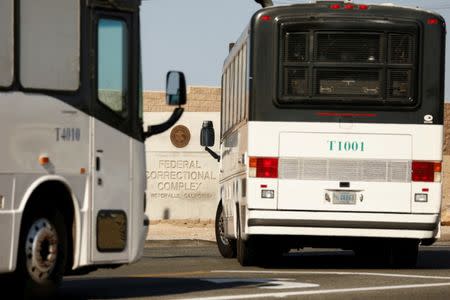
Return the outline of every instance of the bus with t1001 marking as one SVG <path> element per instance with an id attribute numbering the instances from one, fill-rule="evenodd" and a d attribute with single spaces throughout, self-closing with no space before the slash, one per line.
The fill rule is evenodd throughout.
<path id="1" fill-rule="evenodd" d="M 0 175 L 0 272 L 16 293 L 23 292 L 27 296 L 47 298 L 53 294 L 64 275 L 81 274 L 103 267 L 111 268 L 137 261 L 142 256 L 149 223 L 145 213 L 146 168 L 144 143 L 146 138 L 164 131 L 176 122 L 184 110 L 179 106 L 167 122 L 143 130 L 143 112 L 140 49 L 140 0 L 1 0 L 0 5 L 0 129 L 2 140 Z M 171 71 L 167 83 L 167 103 L 173 105 L 180 105 L 186 102 L 184 74 Z"/>
<path id="2" fill-rule="evenodd" d="M 225 60 L 222 79 L 222 106 L 220 155 L 207 148 L 213 145 L 214 130 L 211 122 L 204 121 L 201 143 L 220 163 L 220 195 L 216 217 L 216 233 L 219 250 L 224 257 L 236 257 L 243 266 L 295 249 L 310 246 L 349 248 L 365 257 L 401 266 L 415 265 L 419 245 L 431 245 L 439 236 L 442 179 L 443 117 L 445 34 L 445 22 L 439 14 L 414 8 L 327 1 L 323 2 L 263 8 L 257 12 Z"/>

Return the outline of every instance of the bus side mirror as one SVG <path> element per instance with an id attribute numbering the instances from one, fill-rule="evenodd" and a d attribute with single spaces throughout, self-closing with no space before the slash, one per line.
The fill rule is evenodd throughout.
<path id="1" fill-rule="evenodd" d="M 173 106 L 178 106 L 186 104 L 186 83 L 185 78 L 183 73 L 178 71 L 171 71 L 167 73 L 166 82 L 166 104 Z"/>
<path id="2" fill-rule="evenodd" d="M 205 151 L 207 151 L 212 157 L 218 161 L 220 161 L 220 156 L 214 152 L 214 151 L 209 148 L 210 147 L 214 146 L 215 140 L 215 132 L 213 126 L 213 122 L 211 121 L 203 121 L 200 137 L 200 142 L 201 146 L 205 147 Z"/>
<path id="3" fill-rule="evenodd" d="M 183 73 L 178 71 L 171 71 L 167 73 L 166 82 L 166 104 L 179 107 L 175 108 L 168 120 L 160 124 L 148 126 L 147 131 L 143 133 L 144 140 L 150 137 L 164 132 L 173 126 L 181 117 L 185 109 L 180 106 L 186 104 L 186 83 L 185 78 Z"/>
<path id="4" fill-rule="evenodd" d="M 215 140 L 215 132 L 213 126 L 213 122 L 211 121 L 203 121 L 203 123 L 201 131 L 200 142 L 201 146 L 207 147 L 211 147 L 214 146 Z"/>

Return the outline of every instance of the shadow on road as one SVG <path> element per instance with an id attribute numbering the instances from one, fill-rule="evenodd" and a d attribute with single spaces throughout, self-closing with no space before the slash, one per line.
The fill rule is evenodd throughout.
<path id="1" fill-rule="evenodd" d="M 315 250 L 311 251 L 298 251 L 292 252 L 274 261 L 263 263 L 261 266 L 265 268 L 278 269 L 392 269 L 392 267 L 380 265 L 379 263 L 375 263 L 369 258 L 362 260 L 355 255 L 353 251 L 328 250 L 320 251 Z M 417 265 L 414 269 L 450 269 L 450 249 L 442 250 L 438 248 L 422 248 L 419 253 Z"/>
<path id="2" fill-rule="evenodd" d="M 435 250 L 432 248 L 434 250 L 429 250 L 428 251 L 426 247 L 425 250 L 421 250 L 419 254 L 419 258 L 417 268 L 424 269 L 450 269 L 450 249 L 446 250 Z"/>
<path id="3" fill-rule="evenodd" d="M 145 297 L 168 296 L 173 296 L 180 294 L 195 292 L 206 292 L 214 290 L 234 288 L 240 287 L 252 284 L 247 282 L 236 282 L 221 284 L 219 285 L 196 278 L 150 278 L 128 277 L 100 278 L 92 278 L 86 278 L 68 279 L 64 281 L 59 293 L 59 299 L 75 300 L 86 299 L 109 299 L 132 298 Z"/>
<path id="4" fill-rule="evenodd" d="M 217 284 L 197 278 L 181 277 L 134 277 L 130 276 L 112 277 L 93 277 L 68 277 L 64 282 L 60 291 L 60 299 L 110 299 L 152 297 L 164 296 L 170 298 L 191 293 L 197 293 L 211 295 L 210 291 L 216 291 L 220 294 L 227 293 L 227 289 L 254 286 L 254 282 L 239 281 Z M 375 269 L 392 269 L 392 267 L 384 267 L 377 265 L 372 265 L 368 262 L 363 262 L 354 255 L 353 251 L 307 249 L 305 250 L 292 252 L 275 261 L 259 266 L 263 268 L 279 270 L 319 270 L 332 269 L 336 270 Z M 176 249 L 165 258 L 169 261 L 173 261 L 176 256 L 175 263 L 201 264 L 205 270 L 213 270 L 217 268 L 224 270 L 229 269 L 255 270 L 255 268 L 241 268 L 235 259 L 223 259 L 216 251 L 215 246 L 197 252 L 193 251 L 190 255 L 185 255 L 184 251 Z M 419 253 L 418 263 L 416 269 L 450 269 L 450 247 L 422 247 Z M 156 257 L 160 265 L 165 257 L 158 252 L 146 254 L 151 262 Z M 202 255 L 207 254 L 206 260 Z"/>

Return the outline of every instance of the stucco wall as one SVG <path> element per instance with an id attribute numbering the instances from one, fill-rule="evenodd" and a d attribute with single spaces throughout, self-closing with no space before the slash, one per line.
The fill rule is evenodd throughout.
<path id="1" fill-rule="evenodd" d="M 213 219 L 218 201 L 218 163 L 200 145 L 200 132 L 203 120 L 212 120 L 216 133 L 216 142 L 213 150 L 218 152 L 220 125 L 220 88 L 188 87 L 188 101 L 183 115 L 174 127 L 162 134 L 151 137 L 146 143 L 147 183 L 147 197 L 148 201 L 147 212 L 151 220 L 178 220 L 182 219 L 197 220 L 206 220 Z M 145 126 L 160 123 L 168 119 L 173 108 L 166 105 L 163 92 L 145 92 L 144 97 L 144 116 Z"/>

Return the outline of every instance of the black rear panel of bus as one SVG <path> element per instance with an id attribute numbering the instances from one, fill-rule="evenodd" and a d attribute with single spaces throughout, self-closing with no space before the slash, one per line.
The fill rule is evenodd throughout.
<path id="1" fill-rule="evenodd" d="M 253 18 L 251 26 L 251 71 L 250 120 L 261 121 L 347 122 L 374 123 L 443 124 L 445 49 L 445 22 L 440 16 L 419 10 L 384 6 L 369 6 L 362 11 L 357 4 L 351 9 L 344 9 L 343 3 L 340 9 L 331 9 L 332 3 L 310 4 L 275 7 L 259 11 Z"/>

